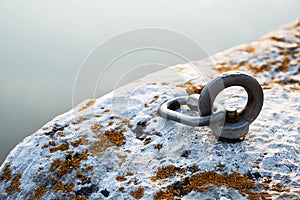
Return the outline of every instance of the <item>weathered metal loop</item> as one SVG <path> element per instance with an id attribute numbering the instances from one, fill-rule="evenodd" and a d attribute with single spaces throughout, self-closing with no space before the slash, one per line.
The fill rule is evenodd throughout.
<path id="1" fill-rule="evenodd" d="M 227 73 L 217 77 L 211 81 L 205 86 L 200 95 L 196 94 L 186 97 L 177 97 L 167 101 L 161 105 L 159 111 L 162 116 L 168 119 L 184 124 L 192 126 L 209 126 L 214 134 L 220 139 L 233 140 L 237 140 L 245 136 L 249 130 L 249 126 L 256 118 L 260 112 L 263 104 L 263 91 L 257 80 L 250 76 L 239 72 L 235 72 L 233 73 Z M 238 111 L 233 107 L 225 109 L 222 105 L 214 103 L 215 99 L 220 92 L 224 89 L 233 86 L 240 86 L 244 88 L 248 95 L 248 101 L 246 107 L 240 111 Z M 174 111 L 182 105 L 187 105 L 192 110 L 199 111 L 199 117 L 191 116 Z"/>
<path id="2" fill-rule="evenodd" d="M 207 126 L 212 122 L 217 122 L 225 118 L 225 112 L 224 107 L 219 104 L 214 105 L 213 114 L 202 117 L 200 116 L 195 117 L 180 113 L 181 112 L 174 111 L 178 108 L 183 105 L 186 105 L 192 110 L 198 111 L 198 107 L 197 105 L 188 103 L 189 101 L 193 101 L 194 100 L 192 96 L 188 97 L 187 96 L 184 96 L 180 97 L 176 97 L 172 99 L 169 100 L 161 105 L 159 111 L 162 117 L 187 125 L 192 126 Z"/>
<path id="3" fill-rule="evenodd" d="M 227 111 L 227 116 L 223 125 L 212 123 L 209 125 L 212 130 L 216 136 L 222 139 L 230 139 L 235 140 L 245 136 L 249 130 L 249 125 L 256 119 L 260 112 L 262 108 L 263 102 L 263 91 L 260 85 L 255 78 L 243 73 L 237 72 L 232 73 L 227 73 L 217 77 L 211 81 L 205 86 L 200 95 L 198 104 L 199 108 L 200 116 L 210 116 L 212 112 L 212 106 L 218 94 L 224 89 L 233 86 L 239 86 L 243 87 L 246 91 L 248 95 L 248 100 L 245 108 L 240 111 Z M 233 120 L 229 116 L 235 116 Z"/>

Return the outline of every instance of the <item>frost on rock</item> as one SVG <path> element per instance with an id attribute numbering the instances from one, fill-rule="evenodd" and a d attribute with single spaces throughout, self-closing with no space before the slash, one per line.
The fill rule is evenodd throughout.
<path id="1" fill-rule="evenodd" d="M 291 199 L 300 199 L 300 151 L 299 147 L 300 135 L 299 117 L 300 105 L 300 21 L 281 28 L 250 44 L 238 46 L 212 56 L 214 67 L 206 60 L 171 67 L 149 75 L 140 80 L 136 81 L 98 99 L 87 100 L 70 111 L 55 118 L 35 133 L 29 136 L 12 150 L 0 169 L 0 199 L 148 199 Z M 157 112 L 160 104 L 176 95 L 184 95 L 201 92 L 204 84 L 217 74 L 231 70 L 238 70 L 246 72 L 256 77 L 264 89 L 265 100 L 263 108 L 259 116 L 250 127 L 250 130 L 244 141 L 237 143 L 227 143 L 218 141 L 207 127 L 189 127 L 160 117 Z M 239 106 L 245 96 L 234 95 L 230 100 Z M 206 75 L 200 78 L 195 72 L 193 66 L 198 67 Z M 208 65 L 211 71 L 201 68 Z"/>

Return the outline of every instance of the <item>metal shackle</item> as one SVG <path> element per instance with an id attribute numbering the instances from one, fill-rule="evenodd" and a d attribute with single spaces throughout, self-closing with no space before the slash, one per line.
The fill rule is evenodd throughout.
<path id="1" fill-rule="evenodd" d="M 227 114 L 225 120 L 224 118 L 223 123 L 210 123 L 210 127 L 215 135 L 220 139 L 237 140 L 243 137 L 248 133 L 249 129 L 249 125 L 256 119 L 260 112 L 262 108 L 264 96 L 263 91 L 260 85 L 255 78 L 245 74 L 237 72 L 232 73 L 226 73 L 219 76 L 214 79 L 207 84 L 202 91 L 199 98 L 198 104 L 199 108 L 200 116 L 210 116 L 212 113 L 212 109 L 215 99 L 220 92 L 224 89 L 233 86 L 239 86 L 243 87 L 246 91 L 248 95 L 248 100 L 246 106 L 240 111 L 234 111 L 226 110 Z M 234 120 L 230 119 L 233 115 Z"/>

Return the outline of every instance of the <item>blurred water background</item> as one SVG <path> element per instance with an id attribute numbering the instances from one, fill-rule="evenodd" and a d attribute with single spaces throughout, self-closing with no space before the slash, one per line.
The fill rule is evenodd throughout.
<path id="1" fill-rule="evenodd" d="M 211 54 L 218 52 L 235 45 L 255 40 L 267 32 L 272 30 L 299 17 L 300 0 L 267 0 L 263 1 L 255 0 L 249 1 L 229 0 L 225 1 L 221 0 L 212 1 L 208 0 L 188 1 L 175 0 L 169 1 L 156 0 L 146 1 L 137 0 L 119 1 L 113 0 L 89 1 L 69 0 L 35 1 L 31 0 L 23 1 L 0 0 L 0 7 L 0 147 L 0 163 L 4 160 L 11 149 L 26 136 L 32 133 L 54 117 L 72 108 L 72 89 L 76 74 L 81 64 L 91 51 L 100 43 L 121 32 L 142 27 L 160 27 L 178 31 L 192 38 L 199 43 Z M 96 96 L 100 96 L 112 90 L 109 74 L 106 74 L 107 79 L 102 90 L 97 91 Z M 75 104 L 92 97 L 78 91 Z M 164 63 L 168 65 L 178 64 L 178 60 L 174 58 L 164 57 Z M 190 59 L 198 60 L 203 57 L 191 54 Z M 139 77 L 150 72 L 146 70 L 139 70 Z M 136 80 L 136 76 L 129 77 L 129 81 Z M 114 70 L 119 70 L 116 66 Z"/>

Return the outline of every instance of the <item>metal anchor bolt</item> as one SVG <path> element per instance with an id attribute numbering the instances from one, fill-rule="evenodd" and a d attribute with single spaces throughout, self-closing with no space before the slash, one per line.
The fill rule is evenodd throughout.
<path id="1" fill-rule="evenodd" d="M 159 111 L 162 116 L 168 119 L 191 126 L 209 126 L 214 134 L 220 139 L 233 140 L 237 140 L 243 137 L 248 133 L 250 124 L 256 119 L 261 110 L 263 103 L 263 91 L 257 80 L 250 76 L 239 72 L 235 72 L 233 73 L 227 73 L 217 77 L 211 81 L 205 86 L 200 95 L 198 94 L 192 95 L 188 97 L 179 97 L 171 99 L 161 105 Z M 226 110 L 222 105 L 214 103 L 216 96 L 224 89 L 233 86 L 240 86 L 245 89 L 248 95 L 248 101 L 246 107 L 239 112 L 235 107 L 226 107 Z M 199 111 L 199 117 L 194 117 L 183 114 L 170 109 L 173 104 L 188 105 L 191 110 Z"/>

